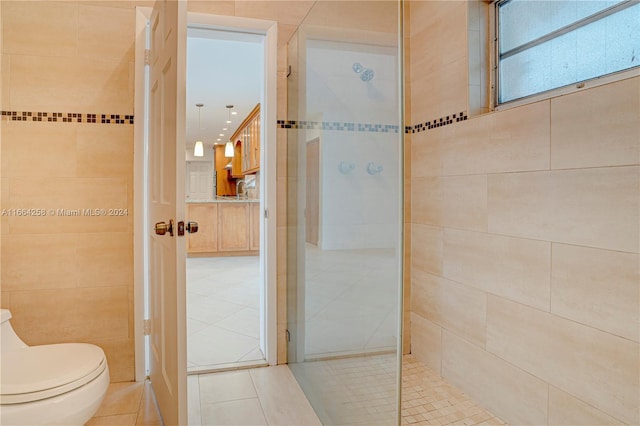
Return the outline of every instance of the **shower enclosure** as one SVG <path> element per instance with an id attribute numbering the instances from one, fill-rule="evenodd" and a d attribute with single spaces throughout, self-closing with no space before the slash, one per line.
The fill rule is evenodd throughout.
<path id="1" fill-rule="evenodd" d="M 401 113 L 401 4 L 397 1 L 318 1 L 288 43 L 288 116 L 278 124 L 287 130 L 287 322 L 289 366 L 318 415 L 324 424 L 398 424 L 401 362 L 402 266 L 402 159 L 403 129 Z"/>

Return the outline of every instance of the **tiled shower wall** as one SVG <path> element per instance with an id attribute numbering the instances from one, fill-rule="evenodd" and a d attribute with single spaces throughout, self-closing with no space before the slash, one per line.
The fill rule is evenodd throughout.
<path id="1" fill-rule="evenodd" d="M 510 424 L 639 424 L 639 313 L 640 81 L 637 77 L 490 114 L 411 134 L 411 351 L 415 356 Z M 489 12 L 481 2 L 411 2 L 411 125 L 464 110 L 473 103 L 469 91 L 467 38 L 469 11 L 479 5 L 484 14 Z"/>
<path id="2" fill-rule="evenodd" d="M 108 357 L 112 381 L 134 380 L 133 307 L 133 140 L 135 5 L 152 6 L 150 1 L 65 2 L 47 1 L 40 2 L 2 1 L 2 111 L 14 112 L 25 120 L 4 115 L 1 124 L 2 152 L 2 209 L 43 208 L 46 216 L 2 216 L 1 306 L 12 310 L 14 327 L 29 345 L 66 342 L 91 342 L 103 347 Z M 286 43 L 314 2 L 310 1 L 188 1 L 188 11 L 274 20 L 278 21 L 278 118 L 286 118 Z M 277 189 L 278 195 L 277 242 L 280 255 L 286 251 L 286 129 L 278 129 Z M 278 362 L 286 362 L 286 258 L 278 255 Z M 62 216 L 58 209 L 98 209 L 120 208 L 123 216 Z"/>

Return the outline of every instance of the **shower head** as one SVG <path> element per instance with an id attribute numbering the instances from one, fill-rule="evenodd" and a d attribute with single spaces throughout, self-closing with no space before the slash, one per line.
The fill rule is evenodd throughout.
<path id="1" fill-rule="evenodd" d="M 373 79 L 374 75 L 374 71 L 373 70 L 369 68 L 365 68 L 362 64 L 358 63 L 354 63 L 352 67 L 353 71 L 359 74 L 360 74 L 360 79 L 365 82 L 367 82 Z"/>
<path id="2" fill-rule="evenodd" d="M 374 71 L 371 69 L 366 69 L 361 73 L 360 78 L 363 82 L 367 82 L 373 79 L 374 75 Z"/>

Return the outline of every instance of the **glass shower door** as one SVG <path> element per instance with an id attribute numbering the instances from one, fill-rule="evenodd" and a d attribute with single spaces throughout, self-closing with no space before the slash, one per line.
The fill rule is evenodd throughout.
<path id="1" fill-rule="evenodd" d="M 324 424 L 398 424 L 401 353 L 402 235 L 402 136 L 400 91 L 401 61 L 399 2 L 393 1 L 321 2 L 316 3 L 289 42 L 288 118 L 280 125 L 288 129 L 287 276 L 288 300 L 289 366 L 315 410 Z"/>

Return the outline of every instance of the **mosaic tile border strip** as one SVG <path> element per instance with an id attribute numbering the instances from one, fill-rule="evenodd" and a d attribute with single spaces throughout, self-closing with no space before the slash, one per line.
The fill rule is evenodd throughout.
<path id="1" fill-rule="evenodd" d="M 462 112 L 442 117 L 429 121 L 413 125 L 414 126 L 407 126 L 405 129 L 405 133 L 419 133 L 428 130 L 448 125 L 462 121 L 468 120 L 467 112 L 463 111 Z"/>
<path id="2" fill-rule="evenodd" d="M 9 111 L 1 111 L 2 120 L 9 121 L 53 122 L 80 123 L 111 124 L 134 124 L 134 115 L 110 114 L 73 113 L 47 112 L 10 111 Z"/>
<path id="3" fill-rule="evenodd" d="M 398 133 L 400 128 L 398 125 L 361 123 L 345 122 L 329 122 L 285 120 L 277 120 L 277 128 L 294 129 L 330 130 L 338 131 L 361 132 L 392 133 Z"/>
<path id="4" fill-rule="evenodd" d="M 80 123 L 113 124 L 134 124 L 134 115 L 77 113 L 43 112 L 15 111 L 1 111 L 2 120 L 9 121 L 54 122 Z M 361 132 L 390 133 L 399 133 L 400 125 L 344 122 L 330 122 L 283 120 L 277 120 L 277 127 L 287 129 L 331 130 L 336 131 Z M 405 126 L 404 130 L 405 134 L 418 133 L 469 119 L 465 111 L 410 126 Z"/>
<path id="5" fill-rule="evenodd" d="M 298 121 L 294 120 L 277 120 L 277 127 L 287 129 L 304 129 L 327 130 L 359 132 L 398 133 L 400 128 L 398 125 L 339 122 Z M 413 125 L 405 126 L 404 130 L 405 134 L 418 133 L 467 120 L 469 118 L 465 110 L 461 112 L 456 113 Z"/>

